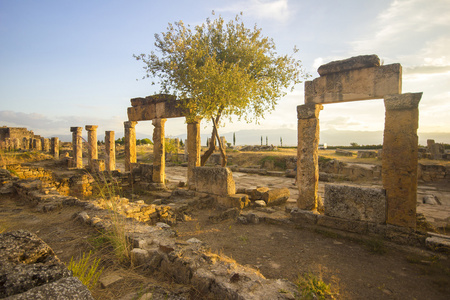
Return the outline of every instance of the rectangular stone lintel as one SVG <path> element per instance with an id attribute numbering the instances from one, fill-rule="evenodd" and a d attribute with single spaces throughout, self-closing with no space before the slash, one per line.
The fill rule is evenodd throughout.
<path id="1" fill-rule="evenodd" d="M 390 95 L 386 95 L 384 99 L 385 106 L 386 110 L 395 110 L 410 109 L 414 109 L 418 108 L 418 105 L 421 99 L 423 93 L 421 92 L 419 93 L 409 93 Z"/>
<path id="2" fill-rule="evenodd" d="M 142 105 L 138 105 L 127 108 L 128 117 L 129 121 L 138 121 L 151 120 L 157 118 L 173 118 L 182 117 L 186 115 L 183 109 L 179 105 L 179 101 L 172 100 L 164 102 L 154 102 Z"/>
<path id="3" fill-rule="evenodd" d="M 402 84 L 401 80 L 402 76 L 402 69 L 400 64 L 392 64 L 382 66 L 358 69 L 328 74 L 310 81 L 305 81 L 305 104 L 312 103 L 320 104 L 321 103 L 332 103 L 373 99 L 383 99 L 386 95 L 393 94 L 401 94 L 401 90 Z"/>

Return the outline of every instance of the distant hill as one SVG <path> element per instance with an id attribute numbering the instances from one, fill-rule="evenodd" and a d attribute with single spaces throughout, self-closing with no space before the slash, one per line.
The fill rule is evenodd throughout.
<path id="1" fill-rule="evenodd" d="M 272 144 L 276 146 L 280 146 L 280 137 L 283 141 L 283 146 L 297 146 L 297 131 L 292 129 L 288 129 L 278 128 L 280 129 L 262 130 L 241 130 L 235 132 L 236 138 L 236 145 L 261 145 L 261 135 L 263 139 L 264 146 L 266 142 L 266 136 L 268 139 L 268 145 Z M 320 144 L 325 143 L 336 146 L 348 146 L 354 142 L 363 145 L 375 145 L 382 144 L 383 140 L 383 131 L 351 131 L 329 130 L 322 130 L 320 133 Z M 450 144 L 450 133 L 419 133 L 419 145 L 427 145 L 427 139 L 433 139 L 438 143 L 446 143 Z M 207 138 L 210 138 L 210 132 L 202 131 L 201 138 L 201 144 L 205 147 Z M 226 138 L 229 143 L 233 143 L 233 132 L 220 134 Z M 151 134 L 147 135 L 137 133 L 137 139 L 152 138 Z M 71 141 L 71 135 L 58 136 L 63 141 Z M 174 137 L 179 138 L 184 141 L 187 137 L 186 133 Z M 104 134 L 99 133 L 98 140 L 104 140 Z M 124 133 L 116 133 L 116 138 L 121 138 Z"/>

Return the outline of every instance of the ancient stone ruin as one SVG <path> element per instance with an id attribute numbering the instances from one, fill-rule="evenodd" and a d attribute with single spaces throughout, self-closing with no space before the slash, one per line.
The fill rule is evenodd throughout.
<path id="1" fill-rule="evenodd" d="M 298 151 L 297 172 L 299 192 L 298 207 L 305 210 L 315 210 L 319 202 L 317 193 L 319 177 L 318 160 L 319 128 L 319 113 L 324 104 L 373 99 L 384 99 L 386 111 L 383 147 L 382 166 L 383 186 L 386 192 L 386 223 L 401 226 L 416 227 L 416 204 L 418 153 L 418 139 L 417 135 L 418 121 L 418 104 L 423 93 L 410 93 L 402 94 L 402 69 L 400 64 L 380 65 L 380 59 L 375 55 L 353 57 L 345 60 L 331 62 L 319 67 L 318 72 L 321 77 L 305 82 L 305 104 L 297 106 L 298 120 Z"/>

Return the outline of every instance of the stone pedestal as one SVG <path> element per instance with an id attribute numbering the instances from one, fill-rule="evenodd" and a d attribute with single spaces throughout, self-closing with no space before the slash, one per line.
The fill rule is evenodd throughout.
<path id="1" fill-rule="evenodd" d="M 53 155 L 54 159 L 59 159 L 59 138 L 57 137 L 52 137 L 51 140 L 51 154 Z"/>
<path id="2" fill-rule="evenodd" d="M 319 179 L 318 160 L 319 128 L 319 113 L 323 106 L 319 104 L 305 104 L 303 105 L 297 106 L 298 120 L 298 131 L 297 176 L 297 183 L 299 191 L 299 197 L 297 201 L 297 204 L 300 209 L 307 210 L 313 210 L 317 208 L 317 199 L 318 183 Z"/>
<path id="3" fill-rule="evenodd" d="M 125 144 L 125 171 L 131 171 L 131 168 L 132 164 L 137 162 L 136 153 L 136 135 L 135 126 L 138 122 L 131 121 L 127 121 L 125 122 L 124 122 Z"/>
<path id="4" fill-rule="evenodd" d="M 195 122 L 187 123 L 187 140 L 186 144 L 185 151 L 187 150 L 188 158 L 188 166 L 187 181 L 188 187 L 195 187 L 195 183 L 194 168 L 200 166 L 200 153 L 201 149 L 200 140 L 200 121 Z"/>
<path id="5" fill-rule="evenodd" d="M 386 190 L 387 204 L 387 223 L 395 225 L 415 228 L 416 224 L 417 171 L 418 163 L 418 138 L 417 134 L 418 124 L 418 104 L 423 93 L 408 93 L 406 94 L 387 95 L 384 99 L 386 113 L 383 146 L 382 169 L 382 175 L 383 185 Z"/>
<path id="6" fill-rule="evenodd" d="M 165 153 L 164 149 L 165 143 L 165 133 L 164 126 L 167 119 L 153 119 L 152 123 L 154 127 L 153 136 L 153 144 L 154 142 L 153 149 L 154 158 L 153 165 L 153 182 L 165 184 Z"/>
<path id="7" fill-rule="evenodd" d="M 70 130 L 72 132 L 72 136 L 73 156 L 73 167 L 81 169 L 83 167 L 82 156 L 82 127 L 71 127 Z"/>
<path id="8" fill-rule="evenodd" d="M 105 131 L 105 150 L 106 154 L 105 165 L 106 171 L 113 171 L 116 169 L 115 158 L 115 132 L 113 131 Z"/>
<path id="9" fill-rule="evenodd" d="M 96 125 L 86 125 L 85 128 L 88 132 L 88 164 L 90 168 L 93 168 L 93 160 L 98 159 L 97 135 L 97 130 L 98 126 Z"/>

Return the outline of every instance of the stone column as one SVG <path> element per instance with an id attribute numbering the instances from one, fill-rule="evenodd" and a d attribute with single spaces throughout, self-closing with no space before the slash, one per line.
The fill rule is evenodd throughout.
<path id="1" fill-rule="evenodd" d="M 113 131 L 105 131 L 105 150 L 106 154 L 105 165 L 106 171 L 110 172 L 115 170 L 116 169 L 115 160 L 115 132 Z"/>
<path id="2" fill-rule="evenodd" d="M 72 132 L 72 136 L 73 156 L 73 167 L 80 169 L 83 167 L 82 156 L 82 127 L 71 127 L 70 130 Z"/>
<path id="3" fill-rule="evenodd" d="M 32 148 L 37 151 L 42 151 L 42 144 L 41 137 L 39 136 L 35 136 L 33 139 L 33 144 Z"/>
<path id="4" fill-rule="evenodd" d="M 165 153 L 164 149 L 165 143 L 165 134 L 164 125 L 167 119 L 153 119 L 152 123 L 154 127 L 153 136 L 153 153 L 154 157 L 153 166 L 153 182 L 165 184 Z"/>
<path id="5" fill-rule="evenodd" d="M 200 131 L 200 120 L 195 122 L 189 122 L 187 125 L 187 138 L 185 152 L 187 148 L 188 158 L 187 184 L 189 188 L 195 187 L 194 177 L 194 168 L 200 166 L 200 152 L 201 148 Z"/>
<path id="6" fill-rule="evenodd" d="M 42 147 L 43 152 L 48 153 L 50 152 L 50 139 L 48 138 L 43 138 L 41 139 Z"/>
<path id="7" fill-rule="evenodd" d="M 305 104 L 303 105 L 297 106 L 298 122 L 297 176 L 297 183 L 299 191 L 299 197 L 297 201 L 297 206 L 303 210 L 313 210 L 317 208 L 318 188 L 319 177 L 318 160 L 319 128 L 319 112 L 323 107 L 319 104 Z"/>
<path id="8" fill-rule="evenodd" d="M 51 140 L 51 154 L 53 154 L 54 159 L 59 159 L 59 138 L 57 137 L 52 137 Z"/>
<path id="9" fill-rule="evenodd" d="M 383 186 L 386 191 L 387 205 L 387 223 L 395 225 L 415 228 L 416 224 L 417 173 L 418 163 L 418 138 L 417 134 L 418 124 L 418 104 L 423 93 L 408 93 L 406 94 L 386 95 L 384 101 L 386 110 L 384 136 L 382 158 L 382 176 Z"/>
<path id="10" fill-rule="evenodd" d="M 125 171 L 131 171 L 131 164 L 135 163 L 137 162 L 136 153 L 136 135 L 135 126 L 138 122 L 130 121 L 129 121 L 124 122 L 125 145 Z"/>
<path id="11" fill-rule="evenodd" d="M 90 168 L 93 168 L 93 160 L 98 159 L 98 155 L 97 136 L 97 130 L 98 126 L 96 125 L 86 125 L 85 128 L 88 132 L 88 164 Z"/>

